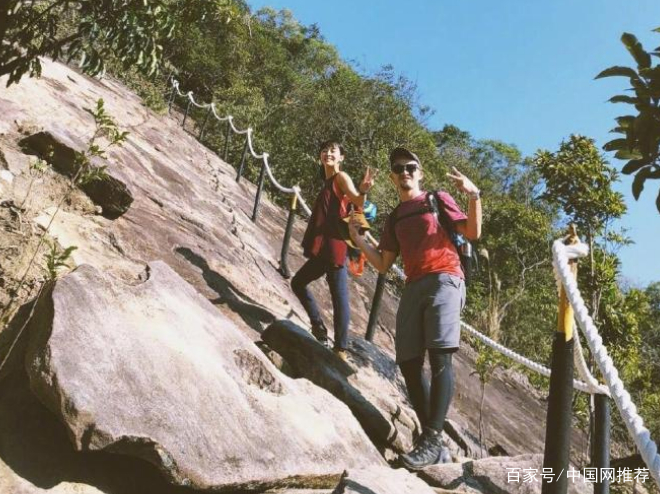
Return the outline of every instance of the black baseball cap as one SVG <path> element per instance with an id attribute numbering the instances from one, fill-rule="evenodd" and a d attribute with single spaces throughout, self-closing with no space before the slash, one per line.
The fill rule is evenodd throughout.
<path id="1" fill-rule="evenodd" d="M 409 160 L 412 160 L 416 162 L 419 168 L 421 168 L 421 162 L 418 156 L 414 153 L 404 147 L 397 147 L 391 151 L 389 158 L 391 167 L 398 158 L 405 158 Z"/>

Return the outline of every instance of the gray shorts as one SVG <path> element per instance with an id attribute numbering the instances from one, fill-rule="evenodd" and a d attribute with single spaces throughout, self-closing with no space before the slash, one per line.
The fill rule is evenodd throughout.
<path id="1" fill-rule="evenodd" d="M 466 292 L 464 280 L 459 277 L 445 273 L 431 273 L 406 285 L 401 298 L 396 320 L 396 338 L 395 342 L 396 356 L 396 362 L 400 363 L 424 354 L 428 348 L 458 349 L 460 336 L 460 319 L 461 311 L 465 303 Z"/>

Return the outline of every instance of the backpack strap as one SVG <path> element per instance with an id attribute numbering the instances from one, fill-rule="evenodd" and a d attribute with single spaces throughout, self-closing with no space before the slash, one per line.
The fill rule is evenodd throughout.
<path id="1" fill-rule="evenodd" d="M 427 206 L 410 213 L 400 216 L 396 215 L 401 202 L 394 208 L 388 217 L 388 226 L 398 244 L 395 233 L 395 226 L 397 222 L 410 217 L 428 213 L 432 213 L 440 225 L 448 234 L 453 243 L 453 238 L 455 234 L 455 229 L 453 223 L 445 211 L 444 202 L 439 196 L 438 191 L 426 192 L 426 202 Z M 439 205 L 441 202 L 441 208 Z"/>

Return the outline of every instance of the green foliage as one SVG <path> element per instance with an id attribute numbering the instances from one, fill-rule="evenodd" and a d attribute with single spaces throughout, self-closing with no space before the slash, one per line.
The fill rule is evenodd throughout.
<path id="1" fill-rule="evenodd" d="M 628 78 L 632 87 L 629 90 L 634 92 L 634 96 L 618 95 L 611 98 L 609 102 L 633 105 L 637 114 L 617 118 L 618 125 L 612 132 L 622 134 L 626 137 L 614 139 L 606 144 L 603 148 L 608 151 L 615 151 L 616 158 L 628 161 L 621 171 L 625 174 L 635 174 L 632 189 L 635 199 L 639 198 L 647 179 L 660 179 L 660 64 L 652 65 L 652 56 L 660 57 L 660 47 L 648 53 L 634 35 L 625 32 L 620 39 L 636 63 L 637 68 L 615 66 L 602 71 L 596 78 L 619 76 Z M 656 200 L 656 207 L 660 213 L 660 191 Z"/>
<path id="2" fill-rule="evenodd" d="M 94 118 L 95 126 L 95 131 L 88 143 L 86 151 L 75 151 L 75 167 L 77 170 L 73 180 L 76 185 L 85 185 L 92 182 L 106 179 L 108 175 L 106 171 L 108 165 L 94 166 L 92 162 L 95 158 L 107 159 L 106 151 L 111 147 L 123 144 L 129 134 L 127 131 L 121 131 L 113 118 L 106 112 L 103 99 L 98 99 L 95 109 L 85 108 L 84 110 Z M 104 138 L 106 142 L 105 148 L 97 142 L 99 138 Z"/>
<path id="3" fill-rule="evenodd" d="M 45 160 L 37 158 L 37 159 L 31 161 L 30 164 L 30 171 L 38 175 L 42 174 L 44 172 L 48 169 L 49 165 L 48 164 Z"/>
<path id="4" fill-rule="evenodd" d="M 45 264 L 44 269 L 47 281 L 55 281 L 62 270 L 70 268 L 69 263 L 71 260 L 71 254 L 78 248 L 75 246 L 71 246 L 63 250 L 55 240 L 45 239 L 48 249 L 45 255 Z"/>
<path id="5" fill-rule="evenodd" d="M 546 189 L 544 196 L 550 203 L 557 204 L 578 227 L 578 231 L 596 234 L 600 232 L 611 218 L 619 218 L 625 213 L 626 207 L 621 194 L 612 190 L 612 186 L 618 178 L 616 170 L 610 166 L 597 149 L 592 139 L 578 135 L 571 135 L 568 141 L 563 141 L 556 153 L 545 151 L 537 152 L 532 163 L 544 180 Z"/>
<path id="6" fill-rule="evenodd" d="M 500 353 L 488 346 L 482 343 L 478 340 L 475 340 L 475 349 L 477 350 L 478 354 L 475 360 L 475 369 L 472 374 L 477 374 L 483 386 L 488 383 L 493 375 L 494 371 L 503 364 L 503 357 Z"/>
<path id="7" fill-rule="evenodd" d="M 4 46 L 0 53 L 0 75 L 9 75 L 8 85 L 19 81 L 24 74 L 39 75 L 41 70 L 40 56 L 49 56 L 55 59 L 64 58 L 68 61 L 76 60 L 84 72 L 91 74 L 102 73 L 109 58 L 119 61 L 124 68 L 132 67 L 148 74 L 156 74 L 162 58 L 163 49 L 162 43 L 176 27 L 173 13 L 187 10 L 187 2 L 183 0 L 49 0 L 30 2 L 19 0 L 6 0 L 0 4 L 0 45 Z"/>

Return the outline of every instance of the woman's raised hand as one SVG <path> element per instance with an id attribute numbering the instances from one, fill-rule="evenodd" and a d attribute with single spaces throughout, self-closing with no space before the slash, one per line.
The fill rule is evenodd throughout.
<path id="1" fill-rule="evenodd" d="M 363 193 L 367 193 L 373 186 L 375 182 L 375 179 L 378 174 L 378 170 L 372 171 L 371 167 L 367 166 L 364 176 L 359 186 L 359 191 Z"/>

